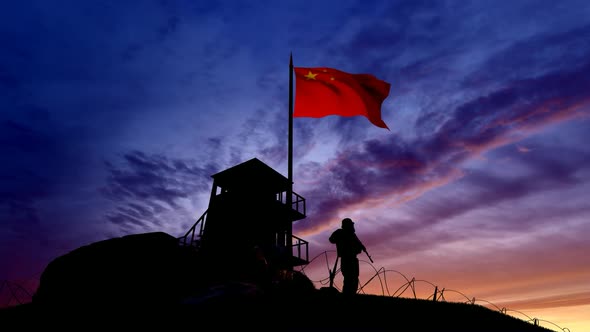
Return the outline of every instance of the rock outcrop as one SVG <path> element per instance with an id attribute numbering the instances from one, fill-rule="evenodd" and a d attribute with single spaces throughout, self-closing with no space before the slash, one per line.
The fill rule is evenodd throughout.
<path id="1" fill-rule="evenodd" d="M 180 301 L 199 281 L 200 275 L 198 265 L 199 257 L 195 252 L 179 246 L 175 237 L 163 232 L 136 234 L 96 242 L 76 249 L 51 261 L 42 274 L 39 287 L 33 298 L 33 303 L 45 304 L 76 305 L 92 304 L 125 305 L 132 304 L 153 305 Z"/>

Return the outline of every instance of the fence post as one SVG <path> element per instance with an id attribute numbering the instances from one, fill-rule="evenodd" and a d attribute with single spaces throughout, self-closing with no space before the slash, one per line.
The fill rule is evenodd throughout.
<path id="1" fill-rule="evenodd" d="M 437 296 L 438 288 L 436 285 L 435 288 L 433 296 L 433 301 L 436 302 L 437 300 Z"/>

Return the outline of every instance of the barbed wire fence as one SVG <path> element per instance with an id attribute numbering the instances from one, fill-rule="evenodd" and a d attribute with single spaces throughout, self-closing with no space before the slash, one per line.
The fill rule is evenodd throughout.
<path id="1" fill-rule="evenodd" d="M 572 332 L 566 327 L 562 327 L 553 322 L 546 320 L 530 316 L 520 311 L 498 306 L 490 301 L 474 297 L 470 297 L 457 290 L 442 288 L 435 284 L 427 280 L 412 278 L 411 279 L 399 271 L 382 267 L 377 268 L 370 262 L 363 259 L 358 261 L 368 265 L 374 270 L 374 274 L 363 283 L 361 282 L 357 292 L 361 294 L 367 294 L 364 289 L 376 280 L 379 284 L 382 296 L 401 297 L 409 290 L 412 294 L 411 298 L 418 299 L 416 284 L 422 283 L 431 286 L 433 289 L 425 299 L 428 300 L 446 302 L 458 302 L 475 305 L 476 304 L 485 303 L 484 307 L 492 307 L 499 312 L 505 314 L 521 319 L 537 326 L 542 326 L 549 329 L 546 325 L 550 325 L 562 332 Z M 313 258 L 305 265 L 298 270 L 309 278 L 305 271 L 313 262 L 323 257 L 327 271 L 328 277 L 317 280 L 309 279 L 315 284 L 324 287 L 330 284 L 330 279 L 334 278 L 340 271 L 339 267 L 336 271 L 332 271 L 329 258 L 329 253 L 335 254 L 335 250 L 327 250 L 317 255 Z M 395 291 L 391 292 L 388 281 L 388 274 L 394 273 L 400 276 L 405 280 Z M 444 295 L 450 293 L 454 293 L 459 295 L 465 299 L 464 301 L 448 301 Z M 332 279 L 332 286 L 341 292 L 341 289 L 334 283 Z M 518 317 L 510 313 L 515 313 L 525 318 Z"/>
<path id="2" fill-rule="evenodd" d="M 11 280 L 0 280 L 0 309 L 3 308 L 17 305 L 29 303 L 32 301 L 33 295 L 36 291 L 40 282 L 42 271 L 35 273 L 27 278 L 22 278 Z"/>
<path id="3" fill-rule="evenodd" d="M 32 290 L 27 290 L 24 286 L 17 282 L 5 280 L 0 281 L 0 308 L 3 308 L 27 303 L 32 301 Z"/>

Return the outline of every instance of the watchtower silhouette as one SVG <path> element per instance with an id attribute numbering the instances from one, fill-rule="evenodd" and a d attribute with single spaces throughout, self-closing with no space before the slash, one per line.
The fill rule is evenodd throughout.
<path id="1" fill-rule="evenodd" d="M 304 198 L 292 191 L 292 206 L 287 206 L 287 195 L 290 183 L 288 179 L 258 159 L 254 158 L 212 175 L 213 183 L 208 208 L 186 234 L 179 238 L 181 244 L 195 247 L 209 264 L 209 268 L 215 269 L 220 273 L 236 274 L 243 270 L 251 268 L 257 254 L 262 254 L 270 270 L 278 270 L 292 271 L 294 266 L 308 264 L 308 242 L 292 234 L 292 223 L 306 217 L 306 203 Z"/>

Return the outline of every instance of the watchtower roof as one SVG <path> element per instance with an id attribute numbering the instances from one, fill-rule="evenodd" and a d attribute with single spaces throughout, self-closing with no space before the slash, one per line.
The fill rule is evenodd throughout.
<path id="1" fill-rule="evenodd" d="M 230 190 L 234 189 L 236 190 L 253 189 L 267 191 L 277 193 L 287 191 L 289 187 L 289 180 L 281 174 L 263 162 L 256 158 L 251 159 L 212 175 L 212 177 L 219 187 Z"/>

